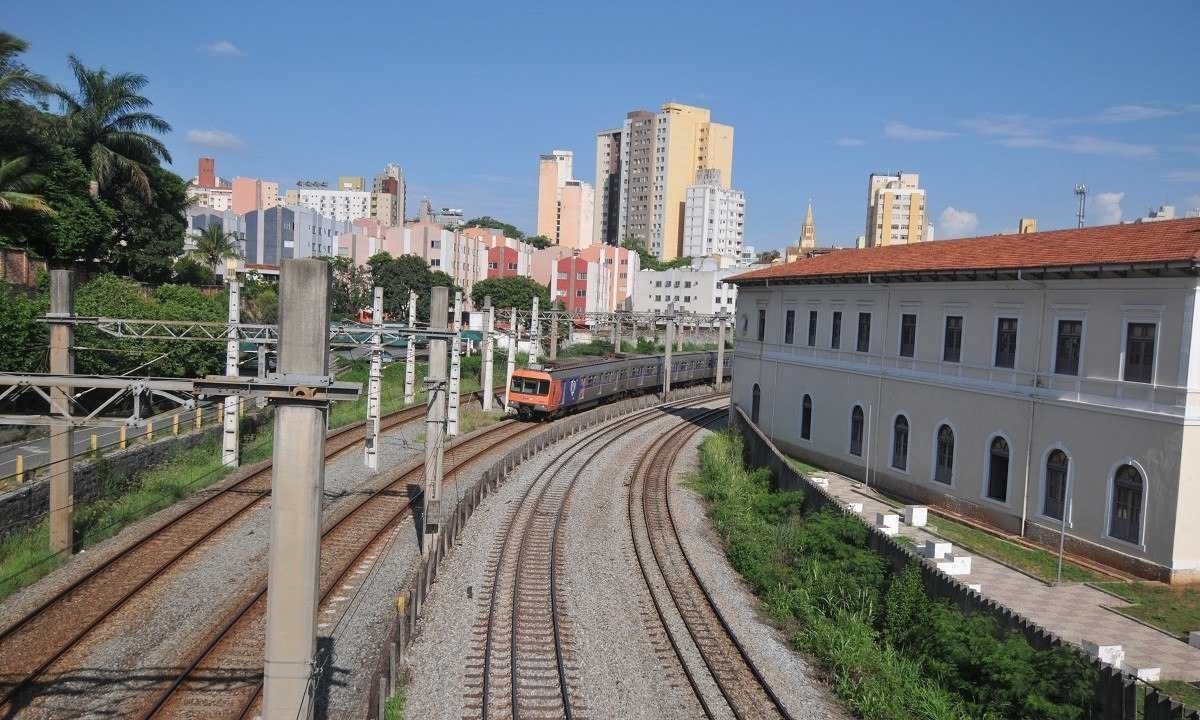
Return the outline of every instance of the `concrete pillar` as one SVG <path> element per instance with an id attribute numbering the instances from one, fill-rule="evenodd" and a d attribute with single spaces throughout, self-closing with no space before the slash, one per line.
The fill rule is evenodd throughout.
<path id="1" fill-rule="evenodd" d="M 683 352 L 685 320 L 681 317 L 680 320 L 676 323 L 675 328 L 676 343 L 677 343 L 676 352 Z"/>
<path id="2" fill-rule="evenodd" d="M 615 314 L 612 316 L 611 335 L 611 342 L 614 348 L 614 352 L 620 352 L 620 320 Z"/>
<path id="3" fill-rule="evenodd" d="M 240 341 L 239 334 L 240 314 L 240 283 L 235 272 L 227 272 L 228 284 L 228 320 L 225 374 L 229 376 L 239 376 Z M 235 467 L 239 466 L 240 442 L 238 411 L 238 397 L 229 396 L 224 399 L 222 446 L 222 464 L 226 467 Z"/>
<path id="4" fill-rule="evenodd" d="M 664 349 L 664 371 L 663 392 L 664 398 L 671 388 L 671 374 L 672 352 L 674 341 L 674 333 L 675 329 L 674 320 L 674 314 L 673 310 L 669 310 L 666 321 Z"/>
<path id="5" fill-rule="evenodd" d="M 557 360 L 557 350 L 559 334 L 558 327 L 559 320 L 557 312 L 550 312 L 551 319 L 549 339 L 549 351 L 548 357 L 551 362 Z"/>
<path id="6" fill-rule="evenodd" d="M 483 351 L 481 367 L 482 372 L 481 381 L 482 407 L 483 411 L 490 411 L 493 405 L 494 341 L 492 335 L 494 331 L 494 308 L 490 305 L 490 297 L 485 300 L 483 335 Z"/>
<path id="7" fill-rule="evenodd" d="M 73 546 L 73 529 L 72 525 L 73 507 L 73 434 L 70 405 L 74 389 L 68 386 L 51 387 L 52 414 L 56 414 L 60 408 L 64 417 L 50 425 L 49 460 L 50 498 L 50 550 L 56 553 L 71 553 Z M 74 374 L 73 326 L 66 323 L 50 323 L 49 371 L 56 374 Z M 51 291 L 49 316 L 57 318 L 69 318 L 73 316 L 73 279 L 71 270 L 51 270 Z"/>
<path id="8" fill-rule="evenodd" d="M 406 407 L 412 405 L 415 399 L 416 335 L 410 334 L 407 339 L 406 348 L 405 382 L 404 391 L 404 403 Z M 408 327 L 413 328 L 416 324 L 416 313 L 417 299 L 415 291 L 410 291 L 408 306 Z"/>
<path id="9" fill-rule="evenodd" d="M 382 360 L 383 288 L 375 287 L 373 293 L 372 322 L 373 327 L 368 384 L 367 411 L 367 430 L 365 438 L 365 466 L 375 472 L 378 468 L 378 460 L 381 408 Z"/>
<path id="10" fill-rule="evenodd" d="M 504 394 L 504 405 L 506 413 L 511 406 L 510 400 L 512 380 L 514 375 L 516 358 L 519 341 L 519 329 L 517 326 L 517 317 L 515 308 L 510 308 L 510 344 L 507 359 L 506 378 Z"/>
<path id="11" fill-rule="evenodd" d="M 425 442 L 424 535 L 422 542 L 422 553 L 428 556 L 438 540 L 442 514 L 441 503 L 442 468 L 446 414 L 447 376 L 447 340 L 431 337 L 429 344 L 429 365 L 425 383 L 427 395 L 426 435 Z M 431 289 L 430 320 L 430 330 L 444 330 L 447 326 L 448 287 L 436 286 Z"/>
<path id="12" fill-rule="evenodd" d="M 461 359 L 460 355 L 461 337 L 461 321 L 462 293 L 457 290 L 455 294 L 453 319 L 451 328 L 455 334 L 450 351 L 451 355 L 447 404 L 447 437 L 453 437 L 458 436 L 459 406 L 461 375 Z"/>
<path id="13" fill-rule="evenodd" d="M 319 405 L 299 399 L 276 400 L 274 436 L 265 657 L 263 718 L 313 718 L 315 685 L 314 668 L 320 560 L 321 502 L 323 490 L 326 405 Z M 325 261 L 308 259 L 283 259 L 279 289 L 280 325 L 278 348 L 278 371 L 284 375 L 327 376 L 329 371 L 328 330 L 329 270 Z"/>
<path id="14" fill-rule="evenodd" d="M 722 389 L 724 382 L 724 356 L 725 352 L 724 343 L 726 324 L 726 318 L 723 312 L 719 317 L 717 339 L 717 351 L 715 381 L 714 386 L 718 390 Z"/>
<path id="15" fill-rule="evenodd" d="M 538 325 L 539 319 L 539 298 L 535 296 L 532 302 L 532 306 L 529 335 L 529 351 L 528 355 L 527 366 L 532 366 L 538 363 L 539 343 L 540 342 Z"/>
<path id="16" fill-rule="evenodd" d="M 268 371 L 268 348 L 266 344 L 261 342 L 256 345 L 257 373 L 258 379 L 265 379 Z M 264 408 L 267 406 L 267 396 L 259 396 L 256 400 L 257 407 Z"/>

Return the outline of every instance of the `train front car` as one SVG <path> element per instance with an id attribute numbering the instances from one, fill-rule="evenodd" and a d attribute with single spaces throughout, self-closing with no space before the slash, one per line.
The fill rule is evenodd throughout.
<path id="1" fill-rule="evenodd" d="M 557 384 L 547 371 L 528 369 L 518 369 L 514 371 L 510 388 L 510 403 L 516 409 L 518 417 L 522 419 L 544 418 L 554 413 L 557 409 L 557 402 L 553 395 Z"/>

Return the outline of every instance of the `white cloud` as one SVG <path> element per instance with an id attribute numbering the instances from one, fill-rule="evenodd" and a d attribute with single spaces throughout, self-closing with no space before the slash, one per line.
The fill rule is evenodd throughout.
<path id="1" fill-rule="evenodd" d="M 212 129 L 192 129 L 187 132 L 186 139 L 189 143 L 213 149 L 238 149 L 244 147 L 244 142 L 234 134 L 225 131 Z"/>
<path id="2" fill-rule="evenodd" d="M 1042 136 L 1007 137 L 999 141 L 1004 146 L 1014 148 L 1043 148 L 1083 154 L 1132 158 L 1154 156 L 1157 152 L 1155 146 L 1127 143 L 1088 136 L 1080 136 L 1063 139 L 1055 139 Z"/>
<path id="3" fill-rule="evenodd" d="M 852 137 L 839 137 L 835 142 L 836 145 L 843 147 L 856 147 L 863 146 L 865 143 L 864 139 Z"/>
<path id="4" fill-rule="evenodd" d="M 1083 121 L 1107 124 L 1134 122 L 1156 119 L 1178 115 L 1182 111 L 1174 109 L 1131 104 L 1108 107 L 1099 114 L 1093 117 L 1084 119 Z"/>
<path id="5" fill-rule="evenodd" d="M 1109 225 L 1118 223 L 1123 215 L 1120 205 L 1125 193 L 1121 192 L 1103 192 L 1093 196 L 1088 213 L 1092 225 Z"/>
<path id="6" fill-rule="evenodd" d="M 228 40 L 219 40 L 202 46 L 202 49 L 213 55 L 230 56 L 241 56 L 245 54 L 241 49 L 232 42 Z"/>
<path id="7" fill-rule="evenodd" d="M 914 127 L 900 122 L 892 121 L 885 124 L 884 133 L 885 137 L 907 141 L 923 141 L 943 139 L 958 135 L 958 133 L 949 131 Z"/>
<path id="8" fill-rule="evenodd" d="M 976 213 L 965 210 L 960 210 L 948 205 L 939 216 L 939 236 L 946 239 L 970 236 L 979 227 L 979 219 Z"/>
<path id="9" fill-rule="evenodd" d="M 961 121 L 961 125 L 981 135 L 997 137 L 1017 137 L 1035 135 L 1040 133 L 1039 127 L 1041 123 L 1026 115 L 1001 115 Z"/>
<path id="10" fill-rule="evenodd" d="M 1164 178 L 1170 182 L 1191 183 L 1200 183 L 1200 169 L 1193 171 L 1173 171 L 1168 173 Z"/>

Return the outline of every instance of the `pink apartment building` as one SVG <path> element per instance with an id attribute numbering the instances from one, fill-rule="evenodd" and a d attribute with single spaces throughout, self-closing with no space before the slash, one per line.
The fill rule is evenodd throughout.
<path id="1" fill-rule="evenodd" d="M 632 310 L 632 299 L 636 275 L 640 269 L 640 255 L 627 249 L 603 244 L 593 244 L 580 251 L 579 256 L 590 262 L 595 262 L 607 267 L 609 271 L 606 275 L 611 284 L 606 295 L 609 306 L 603 309 L 608 311 L 625 310 Z"/>

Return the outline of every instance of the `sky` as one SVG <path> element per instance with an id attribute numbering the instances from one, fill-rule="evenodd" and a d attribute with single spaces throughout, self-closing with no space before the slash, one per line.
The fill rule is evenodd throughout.
<path id="1" fill-rule="evenodd" d="M 379 3 L 113 2 L 42 1 L 5 8 L 0 26 L 33 44 L 24 62 L 59 83 L 70 83 L 65 56 L 74 52 L 86 65 L 146 74 L 155 111 L 174 126 L 167 139 L 177 173 L 192 178 L 198 155 L 213 155 L 220 175 L 262 177 L 289 186 L 299 179 L 335 180 L 338 175 L 372 176 L 390 161 L 405 168 L 410 215 L 420 199 L 510 221 L 530 233 L 535 229 L 537 156 L 559 148 L 575 151 L 575 177 L 594 183 L 595 132 L 620 125 L 626 113 L 674 101 L 709 107 L 714 121 L 735 126 L 733 185 L 747 193 L 747 242 L 761 251 L 796 243 L 807 200 L 812 199 L 819 245 L 850 244 L 864 231 L 867 176 L 873 171 L 918 171 L 938 238 L 1014 231 L 1019 217 L 1034 216 L 1042 229 L 1075 226 L 1075 183 L 1089 187 L 1088 225 L 1134 218 L 1163 203 L 1200 208 L 1200 87 L 1197 57 L 1200 4 L 1194 0 L 1154 3 L 958 2 L 813 4 L 791 1 L 691 5 L 613 0 L 603 3 Z"/>

